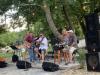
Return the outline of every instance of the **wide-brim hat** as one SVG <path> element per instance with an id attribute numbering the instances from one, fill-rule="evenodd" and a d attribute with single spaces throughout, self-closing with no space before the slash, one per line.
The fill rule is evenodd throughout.
<path id="1" fill-rule="evenodd" d="M 68 30 L 70 31 L 66 31 L 72 33 L 73 33 L 73 30 Z"/>

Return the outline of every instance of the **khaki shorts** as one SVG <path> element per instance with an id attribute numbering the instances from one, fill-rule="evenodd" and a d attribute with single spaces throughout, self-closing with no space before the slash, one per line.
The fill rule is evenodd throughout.
<path id="1" fill-rule="evenodd" d="M 67 45 L 63 48 L 63 52 L 69 51 L 69 46 Z"/>
<path id="2" fill-rule="evenodd" d="M 77 49 L 74 47 L 70 47 L 69 50 L 70 53 L 72 53 Z"/>

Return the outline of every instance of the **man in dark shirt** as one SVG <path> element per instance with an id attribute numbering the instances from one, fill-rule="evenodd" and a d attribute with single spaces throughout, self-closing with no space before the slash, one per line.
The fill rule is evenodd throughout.
<path id="1" fill-rule="evenodd" d="M 61 49 L 63 48 L 59 47 L 60 41 L 61 43 L 60 39 L 59 39 L 56 37 L 55 37 L 51 39 L 51 43 L 54 51 L 54 63 L 56 63 L 60 64 L 61 57 L 60 59 L 61 55 L 60 57 L 61 53 Z"/>

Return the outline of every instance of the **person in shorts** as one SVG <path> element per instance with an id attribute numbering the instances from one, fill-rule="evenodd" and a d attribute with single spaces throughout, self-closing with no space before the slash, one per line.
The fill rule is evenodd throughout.
<path id="1" fill-rule="evenodd" d="M 66 29 L 63 29 L 62 33 L 63 37 L 63 47 L 64 45 L 63 51 L 63 55 L 65 63 L 66 65 L 69 61 L 69 49 L 68 42 L 69 38 L 68 37 L 68 33 Z"/>
<path id="2" fill-rule="evenodd" d="M 40 33 L 40 38 L 37 40 L 40 44 L 39 49 L 40 55 L 42 62 L 44 62 L 45 56 L 47 52 L 48 46 L 48 41 L 46 37 L 45 37 L 43 32 Z"/>
<path id="3" fill-rule="evenodd" d="M 71 30 L 69 30 L 68 33 L 69 37 L 68 41 L 69 51 L 69 61 L 70 63 L 74 61 L 72 60 L 73 58 L 73 53 L 77 48 L 78 47 L 77 44 L 77 38 L 73 31 Z"/>
<path id="4" fill-rule="evenodd" d="M 59 47 L 59 45 L 61 41 L 60 39 L 54 36 L 51 38 L 51 42 L 49 43 L 51 43 L 54 55 L 54 63 L 56 64 L 60 64 L 61 60 L 61 49 L 63 48 Z"/>

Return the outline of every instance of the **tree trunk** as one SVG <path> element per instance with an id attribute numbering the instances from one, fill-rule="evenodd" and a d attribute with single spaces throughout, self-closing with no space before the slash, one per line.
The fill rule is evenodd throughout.
<path id="1" fill-rule="evenodd" d="M 27 30 L 30 31 L 30 27 L 28 23 L 27 24 Z"/>
<path id="2" fill-rule="evenodd" d="M 62 4 L 63 6 L 63 10 L 62 10 L 64 14 L 64 16 L 68 24 L 68 28 L 69 27 L 73 30 L 74 30 L 72 22 L 70 17 L 69 12 L 68 4 L 66 3 L 68 3 L 67 0 L 64 0 Z"/>
<path id="3" fill-rule="evenodd" d="M 27 30 L 30 31 L 30 26 L 29 17 L 27 15 Z"/>
<path id="4" fill-rule="evenodd" d="M 77 18 L 79 22 L 84 35 L 86 34 L 86 27 L 83 20 L 82 19 L 81 17 L 80 19 L 78 15 Z"/>
<path id="5" fill-rule="evenodd" d="M 63 11 L 65 20 L 67 21 L 68 27 L 72 29 L 73 31 L 73 26 L 70 18 L 69 17 L 67 10 L 66 12 L 67 8 L 66 10 L 65 6 L 63 6 L 63 10 L 61 11 Z"/>
<path id="6" fill-rule="evenodd" d="M 49 6 L 45 3 L 43 9 L 45 13 L 48 24 L 51 30 L 55 36 L 62 40 L 62 36 L 58 31 L 56 27 L 52 18 Z"/>
<path id="7" fill-rule="evenodd" d="M 84 36 L 86 33 L 86 29 L 85 25 L 83 21 L 80 21 L 80 23 Z"/>

